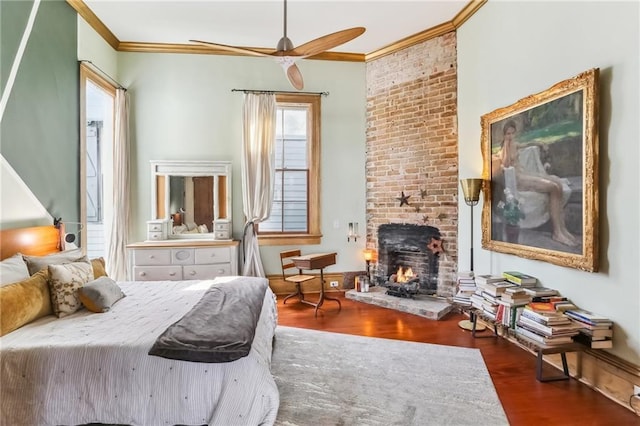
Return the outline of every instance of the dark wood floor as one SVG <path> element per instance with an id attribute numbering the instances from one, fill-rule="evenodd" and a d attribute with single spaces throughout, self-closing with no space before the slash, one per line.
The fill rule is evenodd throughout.
<path id="1" fill-rule="evenodd" d="M 540 383 L 535 378 L 535 356 L 502 338 L 473 338 L 470 333 L 459 328 L 456 323 L 465 317 L 458 314 L 451 314 L 439 321 L 428 320 L 421 317 L 354 301 L 341 297 L 342 310 L 338 311 L 336 302 L 326 301 L 315 319 L 312 307 L 290 299 L 286 305 L 282 305 L 282 297 L 278 297 L 279 325 L 359 335 L 474 348 L 480 349 L 506 414 L 511 425 L 640 425 L 640 417 L 574 379 L 562 381 Z M 553 367 L 547 364 L 543 373 L 547 375 L 560 373 Z M 464 366 L 460 366 L 460 375 L 465 375 Z"/>

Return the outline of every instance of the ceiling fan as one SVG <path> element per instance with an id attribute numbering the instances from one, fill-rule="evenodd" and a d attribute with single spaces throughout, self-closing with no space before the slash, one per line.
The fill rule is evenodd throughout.
<path id="1" fill-rule="evenodd" d="M 300 71 L 295 62 L 300 59 L 319 54 L 349 41 L 359 36 L 365 32 L 365 27 L 356 27 L 332 33 L 315 39 L 297 47 L 296 48 L 287 36 L 287 0 L 284 0 L 284 36 L 279 40 L 275 51 L 268 53 L 247 48 L 227 45 L 198 40 L 189 40 L 192 42 L 232 52 L 256 56 L 270 56 L 275 58 L 276 62 L 280 64 L 284 69 L 288 79 L 292 86 L 298 90 L 303 89 L 303 79 Z"/>

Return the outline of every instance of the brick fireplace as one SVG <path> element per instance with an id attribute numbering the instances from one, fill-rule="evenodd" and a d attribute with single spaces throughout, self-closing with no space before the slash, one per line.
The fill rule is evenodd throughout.
<path id="1" fill-rule="evenodd" d="M 430 227 L 437 230 L 442 240 L 444 252 L 435 258 L 437 273 L 436 282 L 430 282 L 429 287 L 437 296 L 448 297 L 454 294 L 457 265 L 457 199 L 458 195 L 457 90 L 456 33 L 452 32 L 409 47 L 400 51 L 366 63 L 367 92 L 367 145 L 366 168 L 367 183 L 366 230 L 367 247 L 379 250 L 378 228 L 391 224 Z M 387 267 L 378 263 L 378 269 Z"/>

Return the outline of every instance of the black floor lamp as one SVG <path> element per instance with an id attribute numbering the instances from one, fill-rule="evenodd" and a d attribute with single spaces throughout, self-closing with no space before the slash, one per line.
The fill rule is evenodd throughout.
<path id="1" fill-rule="evenodd" d="M 478 204 L 483 183 L 483 179 L 477 178 L 469 178 L 467 179 L 461 179 L 460 181 L 464 196 L 465 203 L 471 207 L 471 219 L 470 260 L 470 271 L 474 271 L 474 262 L 473 243 L 474 239 L 473 232 L 473 206 Z M 471 330 L 473 327 L 471 320 L 464 320 L 457 323 L 460 327 L 467 330 Z M 480 324 L 476 324 L 476 331 L 482 331 L 485 327 Z"/>

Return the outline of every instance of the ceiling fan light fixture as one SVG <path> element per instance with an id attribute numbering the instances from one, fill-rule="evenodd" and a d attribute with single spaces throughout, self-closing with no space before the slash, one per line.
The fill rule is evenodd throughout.
<path id="1" fill-rule="evenodd" d="M 295 64 L 295 63 L 299 58 L 300 57 L 284 56 L 276 56 L 274 58 L 277 63 L 282 66 L 282 67 L 285 71 L 290 67 Z"/>

